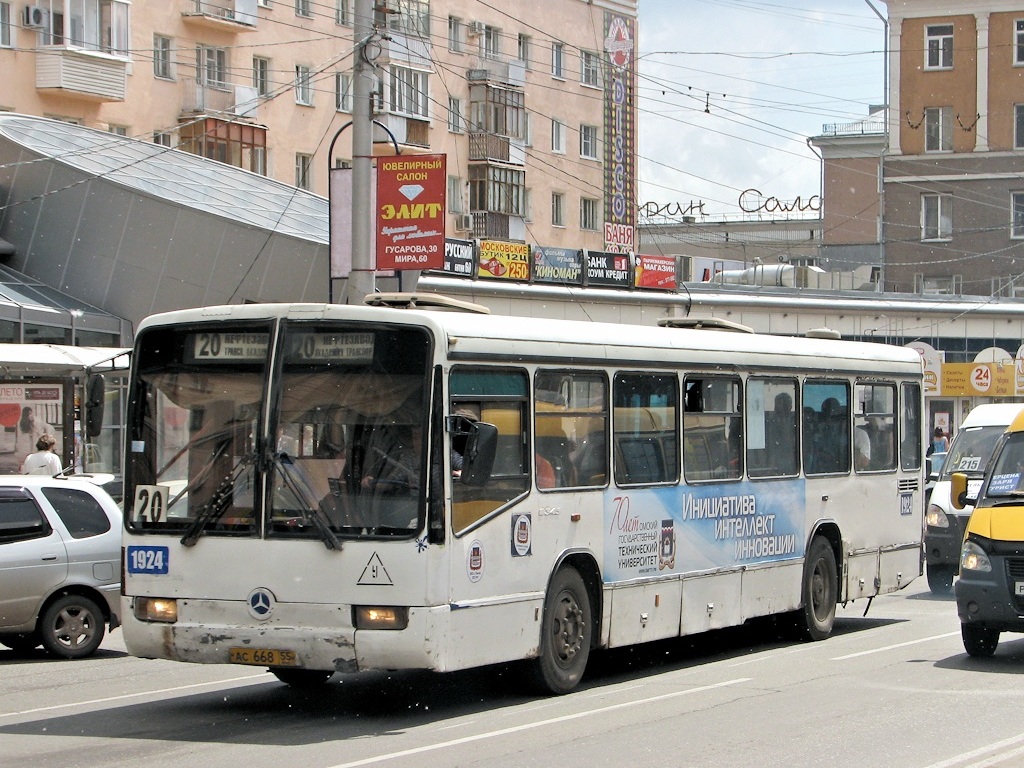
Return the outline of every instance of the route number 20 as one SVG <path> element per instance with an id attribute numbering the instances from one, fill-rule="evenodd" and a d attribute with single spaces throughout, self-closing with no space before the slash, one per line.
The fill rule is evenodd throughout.
<path id="1" fill-rule="evenodd" d="M 133 517 L 134 521 L 156 523 L 163 519 L 166 511 L 167 495 L 167 487 L 158 485 L 141 485 L 136 487 L 133 511 Z"/>

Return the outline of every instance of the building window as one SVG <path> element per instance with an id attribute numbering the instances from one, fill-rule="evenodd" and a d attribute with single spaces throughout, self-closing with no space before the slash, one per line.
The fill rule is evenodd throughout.
<path id="1" fill-rule="evenodd" d="M 257 6 L 265 8 L 270 8 L 272 4 L 272 0 L 257 0 Z"/>
<path id="2" fill-rule="evenodd" d="M 948 194 L 924 194 L 920 197 L 922 202 L 921 221 L 922 233 L 921 240 L 950 240 L 952 235 L 952 196 Z"/>
<path id="3" fill-rule="evenodd" d="M 464 208 L 462 190 L 462 179 L 457 176 L 447 176 L 447 200 L 449 213 L 464 213 Z"/>
<path id="4" fill-rule="evenodd" d="M 171 38 L 160 35 L 154 35 L 153 64 L 153 72 L 155 77 L 163 79 L 171 79 Z"/>
<path id="5" fill-rule="evenodd" d="M 1018 104 L 1014 106 L 1014 147 L 1017 149 L 1024 149 L 1024 104 Z"/>
<path id="6" fill-rule="evenodd" d="M 350 5 L 351 0 L 336 0 L 335 13 L 335 18 L 336 24 L 348 26 L 352 24 Z"/>
<path id="7" fill-rule="evenodd" d="M 952 107 L 925 108 L 925 125 L 926 133 L 925 152 L 953 151 Z"/>
<path id="8" fill-rule="evenodd" d="M 301 153 L 296 153 L 295 158 L 295 186 L 301 189 L 309 191 L 312 185 L 312 155 Z"/>
<path id="9" fill-rule="evenodd" d="M 473 129 L 500 136 L 521 139 L 524 135 L 525 95 L 523 91 L 511 88 L 505 88 L 488 85 L 485 89 L 477 88 L 471 89 L 472 100 L 470 106 Z"/>
<path id="10" fill-rule="evenodd" d="M 428 76 L 427 72 L 392 65 L 390 69 L 390 102 L 391 110 L 396 113 L 425 119 L 429 118 L 429 107 Z"/>
<path id="11" fill-rule="evenodd" d="M 295 65 L 295 100 L 297 104 L 311 106 L 312 104 L 312 89 L 311 70 L 309 66 L 303 65 Z"/>
<path id="12" fill-rule="evenodd" d="M 449 96 L 448 103 L 448 131 L 455 133 L 462 133 L 464 129 L 462 110 L 462 101 L 458 98 Z"/>
<path id="13" fill-rule="evenodd" d="M 340 73 L 335 73 L 335 92 L 336 110 L 343 112 L 352 112 L 352 76 L 347 73 Z"/>
<path id="14" fill-rule="evenodd" d="M 461 19 L 449 15 L 448 20 L 448 47 L 451 52 L 462 52 L 464 47 L 465 39 L 465 28 Z"/>
<path id="15" fill-rule="evenodd" d="M 79 0 L 66 4 L 61 0 L 38 0 L 30 5 L 39 5 L 49 12 L 49 24 L 43 34 L 43 40 L 46 45 L 66 46 L 108 53 L 127 58 L 129 49 L 129 35 L 128 14 L 130 3 L 123 0 Z M 69 11 L 69 16 L 65 17 L 65 8 Z"/>
<path id="16" fill-rule="evenodd" d="M 581 198 L 580 213 L 580 229 L 587 231 L 596 231 L 598 228 L 598 200 L 590 198 Z"/>
<path id="17" fill-rule="evenodd" d="M 565 153 L 565 127 L 563 123 L 556 119 L 552 119 L 551 124 L 551 148 L 552 152 L 563 154 Z"/>
<path id="18" fill-rule="evenodd" d="M 1011 211 L 1012 209 L 1011 238 L 1024 239 L 1024 192 L 1014 192 L 1011 196 L 1012 200 Z"/>
<path id="19" fill-rule="evenodd" d="M 926 69 L 949 69 L 953 67 L 953 24 L 944 24 L 942 25 L 930 25 L 926 27 Z"/>
<path id="20" fill-rule="evenodd" d="M 127 126 L 112 124 L 108 124 L 108 132 L 119 136 L 126 137 L 128 136 L 128 130 Z"/>
<path id="21" fill-rule="evenodd" d="M 172 145 L 172 138 L 169 132 L 158 131 L 153 134 L 153 143 L 161 146 L 170 148 Z"/>
<path id="22" fill-rule="evenodd" d="M 557 43 L 552 43 L 551 54 L 551 73 L 553 77 L 559 78 L 563 78 L 565 73 L 564 62 L 564 44 L 555 42 Z"/>
<path id="23" fill-rule="evenodd" d="M 565 194 L 560 192 L 553 192 L 551 199 L 551 222 L 553 226 L 561 227 L 565 227 Z"/>
<path id="24" fill-rule="evenodd" d="M 1017 20 L 1015 23 L 1014 50 L 1014 65 L 1024 65 L 1024 20 Z"/>
<path id="25" fill-rule="evenodd" d="M 312 17 L 310 0 L 295 0 L 295 14 L 298 16 L 310 18 Z"/>
<path id="26" fill-rule="evenodd" d="M 580 155 L 582 158 L 595 160 L 599 159 L 598 138 L 598 127 L 589 125 L 580 125 Z"/>
<path id="27" fill-rule="evenodd" d="M 482 58 L 495 60 L 500 58 L 500 29 L 486 24 L 479 38 L 479 53 Z"/>
<path id="28" fill-rule="evenodd" d="M 0 47 L 10 47 L 12 38 L 11 33 L 11 4 L 8 2 L 0 2 Z"/>
<path id="29" fill-rule="evenodd" d="M 259 96 L 264 97 L 268 96 L 270 92 L 270 60 L 265 57 L 253 57 L 253 86 L 256 90 Z"/>
<path id="30" fill-rule="evenodd" d="M 218 88 L 226 88 L 227 82 L 226 78 L 227 66 L 227 49 L 202 46 L 197 46 L 197 78 L 202 85 Z"/>
<path id="31" fill-rule="evenodd" d="M 517 57 L 519 61 L 523 63 L 525 69 L 530 71 L 531 67 L 530 56 L 532 38 L 528 35 L 520 33 L 518 36 L 517 47 Z"/>
<path id="32" fill-rule="evenodd" d="M 525 173 L 521 170 L 483 164 L 469 165 L 470 203 L 470 211 L 486 211 L 509 215 L 522 216 L 525 209 Z"/>
<path id="33" fill-rule="evenodd" d="M 428 0 L 388 0 L 386 6 L 390 11 L 384 15 L 387 19 L 380 24 L 391 30 L 406 35 L 424 38 L 428 38 L 430 33 L 429 4 Z"/>
<path id="34" fill-rule="evenodd" d="M 590 51 L 581 50 L 581 83 L 589 86 L 600 87 L 601 83 L 601 75 L 600 68 L 601 60 L 598 53 Z"/>

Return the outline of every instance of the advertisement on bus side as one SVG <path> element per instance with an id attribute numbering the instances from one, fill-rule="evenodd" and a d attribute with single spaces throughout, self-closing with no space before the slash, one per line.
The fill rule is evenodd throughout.
<path id="1" fill-rule="evenodd" d="M 615 494 L 606 506 L 604 579 L 614 581 L 671 573 L 696 571 L 802 557 L 804 550 L 804 481 L 798 479 L 769 483 L 738 482 L 727 485 L 689 486 L 659 489 L 643 489 Z"/>

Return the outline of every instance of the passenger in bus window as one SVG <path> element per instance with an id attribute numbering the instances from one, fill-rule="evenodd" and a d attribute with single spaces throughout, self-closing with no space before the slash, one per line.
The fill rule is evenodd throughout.
<path id="1" fill-rule="evenodd" d="M 369 499 L 368 519 L 365 523 L 371 527 L 411 527 L 417 518 L 416 505 L 420 483 L 420 470 L 422 455 L 422 427 L 418 425 L 397 425 L 373 430 L 378 438 L 367 452 L 359 485 L 361 494 Z"/>
<path id="2" fill-rule="evenodd" d="M 865 470 L 871 468 L 871 457 L 872 453 L 870 437 L 865 427 L 858 427 L 854 430 L 855 434 L 854 446 L 855 448 L 855 466 L 857 470 Z"/>

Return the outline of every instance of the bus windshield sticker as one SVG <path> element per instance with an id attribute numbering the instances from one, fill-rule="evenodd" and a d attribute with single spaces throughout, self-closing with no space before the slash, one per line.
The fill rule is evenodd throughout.
<path id="1" fill-rule="evenodd" d="M 269 345 L 269 333 L 245 333 L 204 331 L 190 334 L 185 345 L 185 354 L 186 362 L 260 362 L 265 360 Z"/>
<path id="2" fill-rule="evenodd" d="M 292 334 L 287 357 L 289 363 L 334 362 L 357 364 L 367 364 L 373 361 L 375 337 L 373 333 L 348 333 L 305 332 Z"/>

